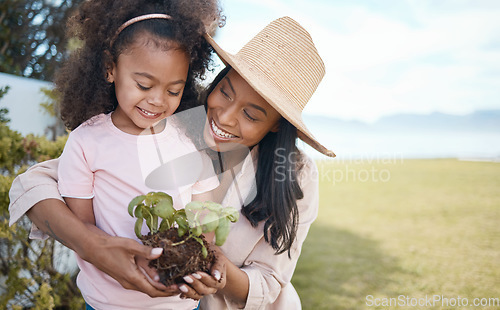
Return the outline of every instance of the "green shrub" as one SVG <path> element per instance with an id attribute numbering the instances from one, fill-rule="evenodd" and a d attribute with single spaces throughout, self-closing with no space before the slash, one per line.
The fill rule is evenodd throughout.
<path id="1" fill-rule="evenodd" d="M 8 210 L 9 200 L 8 193 L 14 178 L 35 163 L 60 156 L 68 136 L 59 137 L 53 142 L 44 137 L 31 135 L 23 136 L 18 132 L 9 128 L 6 108 L 2 110 L 0 116 L 0 309 L 82 309 L 84 304 L 75 282 L 76 270 L 71 270 L 69 263 L 70 251 L 53 239 L 43 240 L 32 240 L 28 238 L 31 223 L 27 217 L 23 218 L 10 228 Z M 0 98 L 6 92 L 6 88 L 0 88 Z"/>

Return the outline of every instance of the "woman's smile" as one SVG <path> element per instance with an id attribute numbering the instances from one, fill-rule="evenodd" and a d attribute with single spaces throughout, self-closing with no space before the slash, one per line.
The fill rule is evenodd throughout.
<path id="1" fill-rule="evenodd" d="M 211 125 L 212 133 L 216 136 L 220 138 L 227 139 L 237 138 L 238 137 L 222 129 L 218 126 L 217 125 L 213 119 L 211 121 Z"/>
<path id="2" fill-rule="evenodd" d="M 279 127 L 280 114 L 245 81 L 235 70 L 231 69 L 227 73 L 220 81 L 207 98 L 207 116 L 208 122 L 205 127 L 205 131 L 204 136 L 208 144 L 215 142 L 217 145 L 216 150 L 221 151 L 226 151 L 231 149 L 231 145 L 221 146 L 225 144 L 237 143 L 245 146 L 251 148 L 257 144 L 270 132 L 276 132 Z"/>

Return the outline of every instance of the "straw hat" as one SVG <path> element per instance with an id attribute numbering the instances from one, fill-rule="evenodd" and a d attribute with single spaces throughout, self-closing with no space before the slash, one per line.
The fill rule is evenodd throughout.
<path id="1" fill-rule="evenodd" d="M 335 157 L 334 153 L 319 143 L 307 128 L 302 119 L 302 111 L 313 94 L 325 74 L 325 66 L 315 47 L 310 35 L 303 27 L 290 17 L 282 17 L 272 22 L 247 43 L 238 53 L 234 55 L 226 52 L 216 43 L 210 35 L 205 33 L 205 37 L 225 64 L 230 66 L 240 74 L 250 85 L 256 91 L 274 108 L 286 119 L 298 129 L 298 136 L 316 150 L 330 157 Z"/>

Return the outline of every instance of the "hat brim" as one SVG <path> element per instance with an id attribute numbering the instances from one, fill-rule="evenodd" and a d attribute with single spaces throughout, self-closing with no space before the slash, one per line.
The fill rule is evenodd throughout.
<path id="1" fill-rule="evenodd" d="M 287 109 L 287 105 L 279 104 L 281 102 L 285 102 L 289 100 L 287 92 L 280 91 L 280 87 L 276 87 L 273 80 L 269 78 L 261 71 L 253 69 L 253 66 L 235 55 L 229 53 L 222 49 L 209 34 L 205 34 L 206 40 L 214 49 L 224 64 L 232 68 L 260 95 L 275 109 L 298 130 L 298 137 L 322 154 L 331 157 L 336 157 L 335 153 L 320 144 L 307 128 L 302 119 L 301 112 L 296 109 Z"/>

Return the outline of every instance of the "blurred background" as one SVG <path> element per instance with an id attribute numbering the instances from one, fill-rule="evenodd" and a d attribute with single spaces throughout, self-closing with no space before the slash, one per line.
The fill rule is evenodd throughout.
<path id="1" fill-rule="evenodd" d="M 342 158 L 385 157 L 425 158 L 450 157 L 498 160 L 500 156 L 500 43 L 498 35 L 500 28 L 500 1 L 437 1 L 303 0 L 222 0 L 222 6 L 227 17 L 226 24 L 215 36 L 222 47 L 234 54 L 262 28 L 274 19 L 287 15 L 295 19 L 309 31 L 326 65 L 326 75 L 319 88 L 306 108 L 304 118 L 314 134 Z M 1 47 L 2 59 L 1 71 L 40 80 L 50 81 L 56 66 L 67 50 L 69 44 L 62 38 L 64 27 L 60 27 L 68 11 L 63 8 L 72 6 L 79 1 L 30 1 L 48 9 L 50 3 L 59 4 L 58 8 L 26 16 L 31 23 L 31 33 L 25 24 L 17 29 L 4 29 Z M 16 79 L 1 74 L 0 84 L 13 84 L 0 105 L 9 108 L 13 128 L 24 133 L 31 132 L 41 133 L 48 122 L 47 116 L 41 116 L 37 107 L 26 109 L 28 103 L 37 105 L 41 94 L 37 89 L 38 85 L 46 87 L 46 83 L 35 83 L 31 80 Z M 4 64 L 14 57 L 15 62 L 10 67 Z M 34 31 L 39 24 L 43 27 L 42 31 Z M 21 43 L 32 43 L 15 47 Z"/>
<path id="2" fill-rule="evenodd" d="M 500 30 L 500 1 L 438 1 L 310 0 L 271 0 L 241 1 L 225 0 L 223 4 L 227 17 L 226 27 L 222 28 L 216 38 L 225 49 L 235 52 L 271 20 L 287 15 L 295 19 L 309 31 L 326 65 L 326 75 L 319 88 L 305 110 L 305 120 L 315 135 L 338 154 L 339 158 L 384 157 L 426 158 L 433 157 L 447 157 L 500 159 L 500 43 L 498 34 Z"/>

